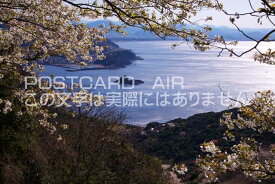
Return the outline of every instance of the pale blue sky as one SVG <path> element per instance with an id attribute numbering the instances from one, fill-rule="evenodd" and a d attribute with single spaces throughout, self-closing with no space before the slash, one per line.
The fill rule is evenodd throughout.
<path id="1" fill-rule="evenodd" d="M 251 10 L 248 0 L 221 0 L 219 1 L 223 3 L 225 10 L 229 13 L 233 13 L 237 12 L 239 13 L 250 12 Z M 268 20 L 264 19 L 263 20 L 263 25 L 259 25 L 257 22 L 257 18 L 253 17 L 252 17 L 248 15 L 241 18 L 241 19 L 235 21 L 242 27 L 249 28 L 274 28 L 274 27 Z M 219 26 L 223 25 L 232 27 L 232 25 L 229 20 L 229 17 L 224 14 L 224 13 L 216 11 L 211 10 L 209 11 L 204 11 L 201 16 L 212 15 L 213 19 L 212 23 L 211 24 Z M 257 9 L 262 6 L 261 5 L 261 1 L 259 0 L 251 0 L 251 2 L 254 8 Z M 275 22 L 275 20 L 273 17 L 273 22 Z"/>
<path id="2" fill-rule="evenodd" d="M 212 16 L 214 20 L 207 23 L 213 25 L 218 26 L 227 26 L 232 27 L 232 25 L 229 20 L 229 17 L 224 14 L 223 12 L 219 12 L 214 10 L 204 10 L 197 16 L 196 20 L 207 16 Z M 251 10 L 248 0 L 219 0 L 224 4 L 224 8 L 230 13 L 234 13 L 237 12 L 239 13 L 252 11 Z M 245 16 L 235 22 L 241 27 L 244 28 L 274 28 L 274 27 L 268 20 L 264 19 L 263 20 L 263 25 L 259 25 L 257 22 L 257 18 L 256 18 L 249 16 Z M 261 1 L 259 0 L 251 0 L 252 4 L 255 9 L 259 9 Z M 88 2 L 89 0 L 74 0 L 77 2 Z M 90 0 L 90 2 L 93 2 L 93 0 Z M 85 21 L 90 21 L 86 19 L 85 19 Z M 275 19 L 272 20 L 275 22 Z"/>

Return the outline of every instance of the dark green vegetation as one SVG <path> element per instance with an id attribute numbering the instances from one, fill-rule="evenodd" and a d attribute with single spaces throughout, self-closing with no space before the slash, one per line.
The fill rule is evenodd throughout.
<path id="1" fill-rule="evenodd" d="M 112 51 L 111 51 L 105 54 L 105 59 L 101 60 L 96 60 L 94 63 L 94 64 L 101 65 L 107 68 L 111 69 L 122 68 L 127 66 L 128 65 L 132 64 L 132 61 L 142 59 L 138 57 L 137 57 L 135 53 L 134 53 L 130 50 L 122 49 L 118 49 L 120 50 Z"/>
<path id="2" fill-rule="evenodd" d="M 137 135 L 140 147 L 148 153 L 153 154 L 164 160 L 168 161 L 179 162 L 187 162 L 185 161 L 193 162 L 200 153 L 200 146 L 203 142 L 208 141 L 215 140 L 215 142 L 220 141 L 225 144 L 222 140 L 223 134 L 225 129 L 219 125 L 219 121 L 223 112 L 218 113 L 211 112 L 207 113 L 195 115 L 187 119 L 176 119 L 163 124 L 155 122 L 148 124 L 144 130 L 139 134 Z"/>
<path id="3" fill-rule="evenodd" d="M 50 121 L 56 124 L 57 132 L 52 135 L 44 128 L 40 126 L 38 120 L 42 118 L 28 114 L 25 105 L 13 98 L 12 90 L 16 88 L 16 76 L 11 75 L 5 77 L 0 84 L 0 99 L 9 99 L 13 105 L 13 111 L 6 113 L 8 114 L 0 113 L 0 175 L 0 183 L 8 184 L 13 183 L 39 184 L 40 183 L 83 183 L 100 184 L 104 183 L 113 184 L 165 184 L 169 183 L 166 175 L 161 167 L 161 163 L 160 159 L 169 164 L 178 163 L 184 163 L 189 167 L 189 172 L 184 176 L 184 180 L 189 181 L 198 181 L 200 173 L 195 163 L 196 158 L 200 153 L 200 143 L 211 140 L 224 148 L 230 145 L 222 139 L 223 133 L 225 129 L 219 125 L 219 121 L 223 112 L 215 113 L 213 112 L 195 115 L 187 119 L 175 119 L 164 124 L 156 123 L 150 123 L 144 128 L 121 124 L 120 116 L 108 111 L 94 114 L 88 117 L 82 115 L 72 116 L 69 112 L 62 109 L 48 109 L 49 112 L 58 112 L 58 117 Z M 246 131 L 238 132 L 239 137 L 246 134 L 250 134 L 257 139 L 260 139 L 267 146 L 274 142 L 275 135 L 271 134 L 260 135 Z M 62 129 L 61 126 L 64 123 L 68 125 L 69 129 Z M 22 113 L 21 117 L 15 113 L 20 109 Z M 62 140 L 57 140 L 59 134 L 62 135 Z M 230 110 L 236 114 L 237 110 Z"/>
<path id="4" fill-rule="evenodd" d="M 224 149 L 229 148 L 234 143 L 223 140 L 223 134 L 226 129 L 219 123 L 223 113 L 227 112 L 229 111 L 217 112 L 219 113 L 212 112 L 195 115 L 187 119 L 176 119 L 163 124 L 155 122 L 148 124 L 144 129 L 135 129 L 133 130 L 135 137 L 136 144 L 138 149 L 150 155 L 158 157 L 168 164 L 181 163 L 185 163 L 189 169 L 189 172 L 184 176 L 186 181 L 197 181 L 200 172 L 196 164 L 196 159 L 198 156 L 203 154 L 200 149 L 200 145 L 205 142 L 212 141 Z M 259 134 L 249 130 L 238 130 L 236 133 L 236 141 L 240 141 L 241 137 L 246 137 L 246 135 L 252 135 L 256 140 L 260 140 L 266 148 L 270 146 L 270 144 L 274 144 L 275 135 L 271 133 L 265 134 Z M 231 110 L 235 116 L 238 111 L 236 108 Z"/>
<path id="5" fill-rule="evenodd" d="M 0 112 L 0 184 L 38 184 L 42 183 L 57 184 L 104 184 L 164 184 L 168 183 L 162 169 L 160 160 L 145 154 L 136 150 L 128 140 L 129 135 L 125 125 L 121 124 L 119 120 L 120 116 L 112 112 L 113 118 L 105 111 L 101 111 L 95 116 L 82 116 L 78 115 L 74 116 L 70 113 L 62 109 L 46 109 L 51 113 L 55 112 L 59 114 L 57 117 L 48 121 L 54 124 L 58 129 L 52 134 L 45 128 L 40 125 L 39 120 L 43 117 L 38 117 L 28 113 L 26 107 L 21 101 L 17 101 L 12 92 L 17 87 L 16 80 L 16 76 L 4 76 L 0 84 L 0 99 L 8 99 L 12 104 L 12 110 L 6 113 Z M 68 125 L 67 129 L 61 128 L 63 123 Z M 20 115 L 16 114 L 19 110 L 23 113 Z M 62 140 L 57 138 L 62 135 Z M 0 106 L 3 110 L 3 102 Z"/>
<path id="6" fill-rule="evenodd" d="M 147 153 L 152 154 L 162 159 L 167 161 L 180 162 L 193 162 L 199 154 L 201 154 L 200 148 L 200 144 L 207 141 L 213 141 L 218 145 L 226 148 L 228 141 L 223 140 L 223 134 L 226 129 L 222 126 L 219 123 L 223 113 L 227 112 L 229 111 L 223 111 L 218 113 L 212 112 L 199 114 L 192 116 L 187 119 L 176 119 L 163 124 L 155 122 L 149 124 L 142 130 L 136 134 L 139 147 Z M 256 138 L 259 139 L 264 143 L 268 144 L 273 142 L 275 137 L 273 134 L 269 134 L 261 135 L 254 133 L 251 134 Z M 246 130 L 244 131 L 239 131 L 238 136 L 240 137 L 251 132 Z M 230 111 L 236 114 L 238 110 L 234 109 Z"/>
<path id="7" fill-rule="evenodd" d="M 104 47 L 104 51 L 103 52 L 105 56 L 105 59 L 101 60 L 95 60 L 91 62 L 89 61 L 84 61 L 90 64 L 97 65 L 101 68 L 106 68 L 111 69 L 122 68 L 128 65 L 132 64 L 133 61 L 141 59 L 140 57 L 136 56 L 137 55 L 130 50 L 129 50 L 121 48 L 116 44 L 109 40 L 106 41 L 98 44 L 99 46 L 103 46 Z M 65 56 L 61 55 L 55 55 L 57 56 L 52 56 L 49 58 L 39 62 L 47 65 L 62 66 L 67 66 L 74 65 L 78 62 L 83 61 L 82 59 L 73 63 L 68 60 Z M 94 54 L 91 50 L 90 55 L 96 58 L 95 54 Z M 90 69 L 93 70 L 94 68 Z"/>
<path id="8" fill-rule="evenodd" d="M 24 183 L 28 184 L 51 183 L 85 183 L 100 184 L 104 183 L 125 184 L 131 183 L 144 184 L 166 183 L 160 161 L 135 150 L 127 140 L 125 133 L 124 126 L 114 122 L 103 121 L 92 119 L 85 119 L 78 117 L 73 118 L 67 113 L 59 112 L 59 117 L 56 122 L 68 122 L 69 128 L 60 132 L 63 137 L 62 141 L 57 141 L 56 136 L 50 134 L 45 129 L 38 126 L 36 121 L 30 117 L 23 117 L 17 120 L 11 112 L 6 116 L 1 115 L 1 174 L 1 183 Z"/>

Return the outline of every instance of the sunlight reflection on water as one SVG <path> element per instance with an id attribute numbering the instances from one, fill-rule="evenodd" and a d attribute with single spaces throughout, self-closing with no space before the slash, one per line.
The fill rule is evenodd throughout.
<path id="1" fill-rule="evenodd" d="M 63 68 L 51 66 L 46 66 L 47 70 L 44 74 L 50 74 L 67 76 L 68 75 L 99 77 L 107 78 L 109 75 L 114 76 L 119 76 L 128 75 L 144 81 L 146 83 L 135 87 L 135 92 L 157 92 L 151 89 L 157 76 L 161 76 L 165 80 L 167 76 L 183 76 L 185 80 L 185 89 L 180 91 L 184 93 L 197 92 L 201 93 L 206 92 L 215 93 L 216 96 L 220 96 L 220 90 L 218 84 L 225 92 L 229 91 L 236 98 L 240 91 L 249 98 L 254 93 L 260 90 L 275 90 L 275 66 L 257 63 L 253 61 L 251 54 L 241 58 L 229 57 L 227 53 L 221 57 L 217 57 L 219 51 L 213 50 L 202 53 L 189 48 L 187 45 L 182 45 L 173 50 L 171 47 L 172 42 L 168 41 L 153 41 L 149 42 L 116 42 L 120 47 L 130 49 L 144 59 L 136 61 L 131 65 L 125 68 L 114 70 L 100 70 L 88 71 L 68 72 Z M 220 105 L 220 99 L 217 97 L 214 99 L 215 105 L 206 107 L 201 105 L 190 107 L 191 104 L 184 107 L 176 107 L 172 106 L 164 107 L 145 107 L 125 108 L 128 118 L 127 123 L 143 125 L 153 121 L 163 122 L 180 117 L 186 118 L 197 113 L 212 111 L 220 111 L 228 108 Z M 241 42 L 238 46 L 238 50 L 243 50 L 251 46 L 252 42 Z M 275 45 L 263 45 L 262 49 L 269 47 L 275 47 Z M 110 91 L 122 91 L 113 89 Z M 165 92 L 173 92 L 170 89 Z M 104 90 L 98 90 L 104 93 Z M 179 89 L 173 91 L 179 91 Z M 163 90 L 158 91 L 163 92 Z"/>

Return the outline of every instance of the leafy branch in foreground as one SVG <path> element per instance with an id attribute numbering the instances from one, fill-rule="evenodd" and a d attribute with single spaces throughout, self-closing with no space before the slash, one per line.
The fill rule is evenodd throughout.
<path id="1" fill-rule="evenodd" d="M 121 126 L 110 126 L 109 120 L 115 121 L 109 116 L 111 112 L 105 112 L 103 117 L 91 109 L 96 120 L 90 119 L 91 123 L 74 121 L 71 117 L 67 119 L 69 113 L 64 116 L 55 110 L 41 107 L 43 102 L 38 102 L 36 106 L 26 106 L 25 101 L 37 102 L 35 98 L 31 98 L 26 94 L 35 93 L 46 93 L 55 94 L 54 90 L 41 90 L 36 87 L 24 90 L 24 76 L 35 76 L 37 72 L 45 69 L 36 62 L 57 55 L 64 55 L 71 61 L 84 65 L 83 60 L 88 62 L 92 61 L 90 52 L 95 53 L 96 57 L 102 58 L 102 48 L 97 45 L 105 40 L 105 35 L 111 29 L 121 32 L 121 26 L 97 27 L 89 28 L 81 22 L 81 17 L 88 17 L 93 20 L 99 18 L 118 17 L 125 25 L 139 27 L 153 32 L 163 38 L 167 36 L 177 36 L 187 40 L 193 42 L 198 49 L 204 50 L 210 47 L 207 39 L 207 35 L 194 29 L 190 29 L 185 25 L 193 23 L 189 20 L 203 8 L 218 8 L 209 0 L 196 0 L 186 1 L 132 0 L 128 1 L 106 0 L 83 4 L 67 0 L 0 0 L 0 109 L 1 129 L 0 133 L 1 157 L 0 161 L 1 167 L 1 183 L 107 183 L 163 183 L 162 172 L 159 161 L 154 161 L 149 158 L 143 161 L 139 154 L 118 137 L 113 145 L 114 137 L 104 135 L 109 132 L 122 133 L 112 130 L 121 128 Z M 100 133 L 95 123 L 102 119 L 106 120 L 107 115 L 107 124 L 102 130 L 102 134 L 94 134 Z M 40 129 L 45 135 L 42 139 Z M 88 134 L 83 137 L 81 131 Z M 148 176 L 154 176 L 150 182 Z M 63 118 L 60 122 L 55 118 Z M 108 148 L 103 150 L 97 147 Z M 117 151 L 119 146 L 122 152 Z M 151 168 L 146 170 L 145 165 Z M 100 127 L 104 123 L 100 121 Z M 108 154 L 102 154 L 105 150 Z"/>
<path id="2" fill-rule="evenodd" d="M 250 52 L 255 51 L 254 58 L 255 61 L 259 61 L 263 63 L 271 64 L 275 64 L 275 52 L 274 48 L 270 48 L 266 51 L 262 51 L 259 47 L 261 43 L 273 43 L 275 40 L 271 38 L 275 34 L 275 29 L 273 28 L 267 31 L 261 38 L 257 39 L 250 35 L 238 25 L 237 20 L 244 17 L 250 16 L 257 19 L 258 24 L 262 25 L 264 19 L 268 21 L 272 25 L 275 27 L 274 19 L 275 15 L 275 4 L 274 0 L 261 0 L 262 7 L 258 8 L 259 9 L 254 8 L 253 3 L 249 0 L 248 0 L 250 7 L 251 11 L 242 13 L 229 13 L 218 0 L 215 0 L 221 11 L 226 15 L 230 17 L 229 19 L 231 23 L 244 37 L 250 41 L 254 42 L 252 47 L 246 50 L 241 52 L 235 51 L 236 50 L 230 46 L 235 46 L 238 42 L 236 41 L 226 42 L 222 36 L 222 35 L 215 38 L 220 45 L 213 44 L 213 46 L 221 50 L 219 54 L 220 55 L 225 51 L 229 52 L 231 56 L 241 57 Z"/>
<path id="3" fill-rule="evenodd" d="M 79 64 L 85 65 L 84 60 L 90 63 L 93 59 L 90 52 L 94 52 L 96 57 L 102 58 L 102 52 L 103 48 L 98 46 L 98 43 L 106 40 L 104 36 L 110 29 L 121 32 L 121 26 L 110 25 L 109 27 L 98 26 L 100 27 L 87 28 L 85 24 L 80 23 L 82 17 L 88 17 L 92 20 L 100 18 L 116 17 L 128 26 L 140 27 L 153 32 L 164 39 L 167 36 L 177 36 L 192 42 L 199 50 L 204 50 L 209 48 L 208 36 L 201 31 L 187 28 L 186 24 L 194 24 L 191 20 L 202 8 L 219 8 L 209 0 L 175 1 L 170 0 L 166 1 L 150 0 L 136 0 L 126 1 L 106 0 L 99 2 L 96 1 L 84 3 L 79 3 L 69 0 L 17 0 L 13 1 L 7 0 L 2 0 L 0 3 L 0 76 L 1 83 L 10 80 L 1 80 L 10 77 L 11 72 L 17 79 L 17 85 L 11 91 L 10 96 L 18 97 L 23 103 L 27 98 L 26 94 L 30 92 L 38 91 L 38 89 L 27 90 L 22 88 L 25 75 L 36 75 L 34 71 L 45 69 L 37 63 L 38 59 L 45 59 L 51 56 L 60 55 L 64 55 L 71 61 L 78 61 Z M 28 107 L 27 112 L 39 115 L 50 117 L 39 105 L 36 107 Z M 12 110 L 13 102 L 7 97 L 0 97 L 5 103 L 6 110 Z M 207 21 L 212 18 L 206 18 Z M 8 86 L 7 83 L 2 85 Z M 43 122 L 44 125 L 49 123 Z M 51 89 L 50 93 L 54 92 Z"/>
<path id="4" fill-rule="evenodd" d="M 241 140 L 228 149 L 224 150 L 218 147 L 212 142 L 207 142 L 201 145 L 202 152 L 207 152 L 206 156 L 197 158 L 198 165 L 203 169 L 208 182 L 213 182 L 218 181 L 218 176 L 222 173 L 233 171 L 239 171 L 243 173 L 247 176 L 259 180 L 268 180 L 275 179 L 275 151 L 274 147 L 263 147 L 262 144 L 257 141 L 253 138 L 253 134 L 250 135 L 252 136 L 242 137 Z M 232 113 L 225 113 L 220 123 L 228 128 L 228 129 L 224 135 L 225 140 L 236 142 L 236 138 L 233 132 L 236 129 L 248 129 L 260 133 L 270 132 L 274 134 L 275 132 L 275 95 L 270 91 L 256 93 L 256 97 L 251 101 L 249 106 L 242 106 L 236 119 L 232 117 Z"/>

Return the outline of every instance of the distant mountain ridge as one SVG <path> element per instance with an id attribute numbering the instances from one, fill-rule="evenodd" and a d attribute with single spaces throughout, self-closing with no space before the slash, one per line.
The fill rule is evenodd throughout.
<path id="1" fill-rule="evenodd" d="M 127 32 L 127 36 L 120 35 L 120 34 L 113 31 L 109 32 L 107 36 L 108 39 L 115 40 L 160 40 L 160 38 L 152 33 L 152 32 L 142 30 L 141 28 L 129 27 L 124 30 Z M 217 35 L 221 35 L 227 40 L 248 41 L 250 40 L 247 38 L 240 32 L 237 29 L 224 26 L 212 26 L 213 29 L 209 34 L 210 37 L 213 37 Z M 255 39 L 260 39 L 267 33 L 273 29 L 256 29 L 246 28 L 242 30 L 248 35 Z M 101 20 L 97 20 L 99 21 L 87 22 L 86 23 L 88 27 L 95 27 L 101 25 L 107 25 L 111 22 L 116 25 L 120 25 L 123 23 L 118 21 Z M 168 37 L 167 40 L 175 40 L 178 38 Z M 275 34 L 273 34 L 272 36 L 271 34 L 271 39 L 275 39 Z M 193 27 L 190 25 L 188 25 L 188 27 Z"/>

